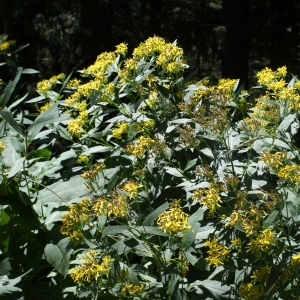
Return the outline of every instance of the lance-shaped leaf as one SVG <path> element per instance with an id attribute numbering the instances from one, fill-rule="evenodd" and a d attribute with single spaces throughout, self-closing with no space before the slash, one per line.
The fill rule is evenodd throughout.
<path id="1" fill-rule="evenodd" d="M 14 80 L 9 82 L 5 88 L 2 95 L 0 99 L 0 110 L 2 110 L 7 104 L 18 82 L 20 78 L 23 68 L 19 67 L 18 70 L 17 74 Z"/>
<path id="2" fill-rule="evenodd" d="M 38 126 L 42 125 L 51 124 L 57 122 L 65 121 L 69 119 L 69 115 L 63 115 L 59 116 L 58 105 L 59 104 L 54 104 L 53 106 L 48 109 L 38 116 L 34 122 L 29 126 L 29 129 L 33 128 L 34 126 Z"/>
<path id="3" fill-rule="evenodd" d="M 23 131 L 22 129 L 16 121 L 13 116 L 11 112 L 9 111 L 2 110 L 1 112 L 1 116 L 9 123 L 12 128 L 22 136 L 24 137 L 25 136 Z"/>

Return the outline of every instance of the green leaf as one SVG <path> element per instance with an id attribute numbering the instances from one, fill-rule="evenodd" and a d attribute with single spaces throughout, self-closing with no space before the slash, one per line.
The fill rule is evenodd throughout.
<path id="1" fill-rule="evenodd" d="M 29 129 L 28 133 L 27 138 L 28 143 L 31 144 L 31 143 L 35 138 L 41 130 L 43 128 L 44 124 L 41 124 L 37 125 Z"/>
<path id="2" fill-rule="evenodd" d="M 198 290 L 199 291 L 198 293 L 202 294 L 202 292 L 201 288 L 203 288 L 210 292 L 214 299 L 218 300 L 219 299 L 236 299 L 233 294 L 230 293 L 231 289 L 231 287 L 221 282 L 222 281 L 207 280 L 199 281 L 201 280 L 196 280 L 196 281 L 188 286 L 188 288 L 196 288 L 196 294 Z"/>
<path id="3" fill-rule="evenodd" d="M 295 119 L 297 115 L 295 114 L 289 114 L 289 115 L 285 117 L 278 127 L 277 130 L 278 131 L 283 130 L 287 130 L 291 124 Z"/>
<path id="4" fill-rule="evenodd" d="M 119 225 L 117 226 L 107 226 L 102 232 L 103 235 L 113 235 L 118 234 L 123 232 L 129 228 L 127 225 Z"/>
<path id="5" fill-rule="evenodd" d="M 18 105 L 26 99 L 29 93 L 27 93 L 27 94 L 18 100 L 12 103 L 8 108 L 8 110 L 10 110 L 14 107 Z"/>
<path id="6" fill-rule="evenodd" d="M 152 226 L 140 226 L 134 229 L 138 230 L 139 232 L 143 232 L 144 234 L 148 234 L 162 236 L 169 236 L 169 233 L 166 232 L 166 233 L 160 228 Z"/>
<path id="7" fill-rule="evenodd" d="M 193 225 L 192 229 L 189 229 L 184 231 L 181 243 L 181 249 L 186 250 L 191 246 L 194 241 L 197 234 L 200 228 L 200 224 L 197 222 Z"/>
<path id="8" fill-rule="evenodd" d="M 183 177 L 182 173 L 177 169 L 172 167 L 166 167 L 164 168 L 166 172 L 167 173 L 168 173 L 176 177 Z"/>
<path id="9" fill-rule="evenodd" d="M 30 125 L 28 129 L 30 129 L 34 127 L 34 126 L 41 125 L 52 124 L 52 123 L 65 121 L 70 119 L 70 116 L 68 115 L 63 115 L 59 116 L 58 105 L 59 104 L 54 104 L 54 105 L 39 115 L 34 122 Z"/>
<path id="10" fill-rule="evenodd" d="M 49 147 L 47 147 L 33 151 L 29 153 L 27 159 L 31 159 L 36 158 L 39 160 L 37 161 L 47 161 L 51 158 L 52 152 L 52 151 L 47 148 Z"/>
<path id="11" fill-rule="evenodd" d="M 17 160 L 16 161 L 14 165 L 11 169 L 8 175 L 8 178 L 10 178 L 17 174 L 23 167 L 24 165 L 25 157 L 22 157 Z"/>
<path id="12" fill-rule="evenodd" d="M 82 153 L 82 155 L 86 155 L 94 153 L 99 153 L 108 152 L 112 150 L 112 148 L 111 147 L 101 146 L 94 146 L 96 147 L 92 147 Z"/>
<path id="13" fill-rule="evenodd" d="M 67 181 L 60 181 L 55 183 L 40 191 L 38 195 L 38 202 L 41 204 L 53 203 L 57 203 L 57 205 L 63 204 L 72 200 L 82 197 L 86 195 L 87 191 L 84 180 L 79 176 L 77 175 L 72 177 Z"/>
<path id="14" fill-rule="evenodd" d="M 70 257 L 73 251 L 73 249 L 69 250 L 69 242 L 70 244 L 69 238 L 65 238 L 60 241 L 57 245 L 52 244 L 48 244 L 45 248 L 44 253 L 46 259 L 61 275 L 66 276 L 68 272 L 69 268 Z"/>
<path id="15" fill-rule="evenodd" d="M 276 218 L 279 212 L 280 211 L 274 210 L 263 222 L 263 228 L 266 229 L 270 227 L 273 222 Z"/>
<path id="16" fill-rule="evenodd" d="M 4 108 L 7 104 L 17 84 L 19 80 L 23 69 L 20 67 L 19 66 L 17 74 L 14 80 L 9 82 L 5 88 L 2 95 L 0 99 L 0 110 L 4 109 Z"/>
<path id="17" fill-rule="evenodd" d="M 28 47 L 30 44 L 28 43 L 29 44 L 23 45 L 19 47 L 12 53 L 13 55 Z"/>
<path id="18" fill-rule="evenodd" d="M 161 213 L 169 208 L 169 204 L 170 203 L 166 202 L 160 206 L 150 213 L 145 219 L 143 223 L 143 225 L 148 226 L 150 226 L 154 224 L 154 222 L 158 217 Z"/>
<path id="19" fill-rule="evenodd" d="M 23 68 L 22 74 L 35 74 L 40 73 L 40 72 L 34 69 L 30 68 L 25 68 L 24 70 Z"/>
<path id="20" fill-rule="evenodd" d="M 198 159 L 196 158 L 188 162 L 184 170 L 185 171 L 191 168 L 195 165 L 196 165 Z"/>
<path id="21" fill-rule="evenodd" d="M 69 77 L 65 78 L 64 83 L 63 81 L 61 89 L 59 93 L 60 95 L 61 93 L 69 81 L 73 73 L 73 71 L 67 76 Z"/>
<path id="22" fill-rule="evenodd" d="M 14 137 L 6 137 L 2 139 L 3 145 L 7 146 L 6 147 L 3 151 L 2 153 L 2 157 L 4 162 L 7 167 L 12 168 L 15 164 L 18 159 L 21 158 L 22 152 L 26 151 L 25 150 L 25 146 L 18 138 Z"/>
<path id="23" fill-rule="evenodd" d="M 22 136 L 25 137 L 24 133 L 22 129 L 19 125 L 15 120 L 11 112 L 9 111 L 2 110 L 1 112 L 1 116 L 9 123 L 12 128 Z"/>
<path id="24" fill-rule="evenodd" d="M 10 262 L 9 263 L 10 258 L 6 258 L 1 261 L 0 262 L 0 276 L 6 275 L 12 268 Z"/>

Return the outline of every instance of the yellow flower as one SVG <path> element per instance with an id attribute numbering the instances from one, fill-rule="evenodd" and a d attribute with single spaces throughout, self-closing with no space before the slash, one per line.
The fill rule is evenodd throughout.
<path id="1" fill-rule="evenodd" d="M 116 46 L 116 48 L 115 53 L 125 56 L 128 50 L 127 44 L 126 43 L 122 43 Z"/>
<path id="2" fill-rule="evenodd" d="M 81 202 L 69 206 L 69 211 L 63 215 L 62 216 L 62 225 L 60 230 L 62 234 L 67 235 L 71 235 L 73 231 L 73 227 L 76 223 L 80 222 L 84 222 L 87 221 L 90 216 L 90 201 L 88 198 L 84 198 Z"/>
<path id="3" fill-rule="evenodd" d="M 130 180 L 129 182 L 124 184 L 122 188 L 124 190 L 128 192 L 131 200 L 132 197 L 137 197 L 138 193 L 138 189 L 144 186 L 142 185 Z"/>
<path id="4" fill-rule="evenodd" d="M 257 77 L 260 84 L 265 85 L 269 84 L 272 80 L 276 79 L 276 73 L 271 70 L 271 69 L 266 67 L 266 68 L 261 71 L 257 73 L 256 77 Z"/>
<path id="5" fill-rule="evenodd" d="M 91 75 L 97 78 L 102 78 L 105 74 L 110 65 L 114 63 L 116 58 L 116 54 L 113 52 L 104 52 L 99 55 L 98 56 L 94 64 L 93 64 L 86 69 L 82 70 L 85 75 Z"/>
<path id="6" fill-rule="evenodd" d="M 129 206 L 126 195 L 120 195 L 118 196 L 112 197 L 112 199 L 110 199 L 103 197 L 98 198 L 94 200 L 92 206 L 92 210 L 96 216 L 103 215 L 110 217 L 112 214 L 116 217 L 125 217 L 129 210 Z"/>
<path id="7" fill-rule="evenodd" d="M 148 150 L 151 146 L 155 144 L 155 140 L 151 139 L 152 138 L 140 136 L 136 142 L 136 144 L 131 144 L 127 145 L 125 149 L 126 149 L 127 152 L 137 157 L 138 158 L 142 158 L 144 154 L 144 151 Z"/>
<path id="8" fill-rule="evenodd" d="M 0 143 L 0 153 L 6 148 L 5 144 L 4 146 L 2 141 L 1 140 Z"/>
<path id="9" fill-rule="evenodd" d="M 210 212 L 210 214 L 214 214 L 219 207 L 221 207 L 220 203 L 222 203 L 222 201 L 220 197 L 219 196 L 219 190 L 213 187 L 212 187 L 208 189 L 198 189 L 193 192 L 192 197 L 193 200 L 196 200 L 200 201 L 200 204 L 209 208 Z"/>
<path id="10" fill-rule="evenodd" d="M 271 168 L 275 171 L 276 171 L 284 166 L 288 162 L 286 153 L 282 152 L 278 152 L 274 153 L 273 154 L 268 151 L 265 152 L 261 154 L 260 159 L 264 162 Z"/>
<path id="11" fill-rule="evenodd" d="M 76 137 L 80 137 L 83 133 L 83 126 L 85 122 L 85 121 L 79 118 L 75 119 L 71 119 L 68 124 L 67 129 L 72 135 Z"/>
<path id="12" fill-rule="evenodd" d="M 267 282 L 271 271 L 271 267 L 269 266 L 263 266 L 265 267 L 261 267 L 254 271 L 252 276 L 250 277 L 257 281 L 262 283 L 266 283 Z"/>
<path id="13" fill-rule="evenodd" d="M 48 80 L 42 80 L 42 81 L 37 83 L 37 89 L 38 93 L 43 94 L 41 95 L 46 95 L 46 93 L 50 90 L 51 90 L 52 85 L 51 84 Z"/>
<path id="14" fill-rule="evenodd" d="M 231 240 L 231 244 L 236 248 L 241 248 L 242 242 L 240 238 L 236 238 Z"/>
<path id="15" fill-rule="evenodd" d="M 158 216 L 157 224 L 158 224 L 160 228 L 162 228 L 165 232 L 169 231 L 171 233 L 176 233 L 181 232 L 187 229 L 191 229 L 191 226 L 188 225 L 188 219 L 189 215 L 183 212 L 179 204 L 177 204 L 173 202 L 173 204 L 171 204 L 171 208 L 167 211 L 165 211 Z"/>
<path id="16" fill-rule="evenodd" d="M 0 51 L 4 51 L 8 50 L 11 46 L 15 45 L 16 41 L 14 40 L 11 40 L 4 42 L 0 44 Z"/>
<path id="17" fill-rule="evenodd" d="M 269 250 L 273 244 L 275 244 L 277 241 L 275 234 L 272 230 L 273 229 L 269 228 L 262 231 L 257 238 L 251 238 L 250 240 L 248 252 L 250 251 L 256 253 L 256 254 L 260 254 L 261 251 L 265 251 L 265 252 Z"/>
<path id="18" fill-rule="evenodd" d="M 252 283 L 248 283 L 246 284 L 242 284 L 238 292 L 239 295 L 246 300 L 260 300 L 264 293 L 264 289 L 262 285 L 255 285 Z"/>
<path id="19" fill-rule="evenodd" d="M 107 278 L 112 265 L 111 262 L 115 261 L 111 257 L 107 255 L 102 258 L 101 264 L 98 263 L 98 258 L 99 252 L 93 249 L 87 252 L 83 257 L 83 263 L 79 265 L 75 268 L 70 271 L 70 275 L 74 282 L 79 284 L 83 284 L 87 282 L 97 281 L 102 275 L 106 275 Z"/>
<path id="20" fill-rule="evenodd" d="M 145 286 L 143 284 L 137 285 L 130 283 L 132 284 L 126 284 L 122 289 L 121 293 L 126 296 L 127 294 L 131 295 L 135 295 L 140 294 L 143 292 Z"/>
<path id="21" fill-rule="evenodd" d="M 296 164 L 292 164 L 294 165 L 287 165 L 279 170 L 277 174 L 278 177 L 286 180 L 289 181 L 293 184 L 299 184 L 300 182 L 300 166 Z"/>
<path id="22" fill-rule="evenodd" d="M 230 251 L 227 246 L 224 245 L 219 243 L 217 237 L 213 237 L 215 238 L 213 240 L 209 240 L 205 242 L 205 246 L 209 248 L 208 252 L 207 250 L 208 256 L 208 257 L 204 259 L 208 261 L 209 265 L 219 266 L 224 264 L 224 261 L 230 252 Z"/>
<path id="23" fill-rule="evenodd" d="M 101 162 L 99 162 L 94 165 L 92 170 L 85 171 L 82 175 L 80 176 L 86 180 L 91 181 L 95 179 L 97 175 L 105 169 L 105 164 Z"/>
<path id="24" fill-rule="evenodd" d="M 287 73 L 287 67 L 285 66 L 281 67 L 280 66 L 277 70 L 277 77 L 286 77 Z"/>
<path id="25" fill-rule="evenodd" d="M 150 95 L 149 93 L 148 99 L 145 100 L 145 104 L 150 108 L 153 108 L 158 101 L 158 93 L 155 91 L 150 91 Z"/>
<path id="26" fill-rule="evenodd" d="M 71 80 L 67 83 L 66 87 L 67 86 L 69 88 L 78 88 L 80 86 L 81 82 L 82 81 L 76 78 L 75 78 Z"/>
<path id="27" fill-rule="evenodd" d="M 89 158 L 85 155 L 80 155 L 79 157 L 78 155 L 77 163 L 80 164 L 86 164 L 88 162 Z"/>
<path id="28" fill-rule="evenodd" d="M 123 134 L 129 133 L 128 132 L 129 128 L 129 124 L 125 122 L 120 122 L 118 123 L 117 124 L 117 128 L 112 130 L 112 136 L 118 139 L 121 139 Z"/>
<path id="29" fill-rule="evenodd" d="M 52 107 L 54 103 L 50 103 L 48 102 L 46 103 L 42 106 L 41 106 L 39 110 L 40 112 L 41 113 L 45 111 L 51 107 Z"/>

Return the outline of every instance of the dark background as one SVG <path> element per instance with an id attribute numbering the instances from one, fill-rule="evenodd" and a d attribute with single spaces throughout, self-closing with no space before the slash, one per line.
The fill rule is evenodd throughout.
<path id="1" fill-rule="evenodd" d="M 171 43 L 177 39 L 178 45 L 184 49 L 185 57 L 190 67 L 190 72 L 197 69 L 197 77 L 201 79 L 207 76 L 214 82 L 221 77 L 230 78 L 241 78 L 246 87 L 256 85 L 255 73 L 265 67 L 277 68 L 286 65 L 289 73 L 300 76 L 300 56 L 298 52 L 300 45 L 300 1 L 292 0 L 171 0 L 77 0 L 71 1 L 57 0 L 0 0 L 0 34 L 7 34 L 10 39 L 16 39 L 18 45 L 30 43 L 30 47 L 19 53 L 16 63 L 22 67 L 38 69 L 41 73 L 35 76 L 35 81 L 55 75 L 62 72 L 68 74 L 73 70 L 83 69 L 94 62 L 98 54 L 104 51 L 114 51 L 117 44 L 123 42 L 128 43 L 130 52 L 144 40 L 155 35 L 161 36 Z M 0 78 L 4 77 L 9 68 L 0 67 Z"/>

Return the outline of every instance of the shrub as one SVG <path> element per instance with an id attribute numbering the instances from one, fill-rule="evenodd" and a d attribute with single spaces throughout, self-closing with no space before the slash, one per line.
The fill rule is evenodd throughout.
<path id="1" fill-rule="evenodd" d="M 287 70 L 284 66 L 275 71 L 266 68 L 257 74 L 260 96 L 252 95 L 241 89 L 237 80 L 221 79 L 217 86 L 210 86 L 207 79 L 184 78 L 184 70 L 188 68 L 183 58 L 183 50 L 159 37 L 153 37 L 140 44 L 134 51 L 132 57 L 126 59 L 127 47 L 124 43 L 117 46 L 115 51 L 100 54 L 94 64 L 81 71 L 81 80 L 60 74 L 37 84 L 38 97 L 26 102 L 40 104 L 40 113 L 36 116 L 15 108 L 25 99 L 17 100 L 1 111 L 2 121 L 1 126 L 2 192 L 9 200 L 2 210 L 8 216 L 13 206 L 20 215 L 24 206 L 31 213 L 27 215 L 36 230 L 49 236 L 44 249 L 44 257 L 60 275 L 74 280 L 77 296 L 98 299 L 241 299 L 297 299 L 299 295 L 299 196 L 300 171 L 297 133 L 299 126 L 300 85 L 296 76 L 286 85 Z M 1 98 L 2 108 L 8 103 L 10 88 L 6 88 Z M 65 139 L 69 146 L 59 155 L 57 142 Z M 63 291 L 67 295 L 75 288 L 65 287 Z M 21 72 L 20 68 L 13 85 Z"/>

